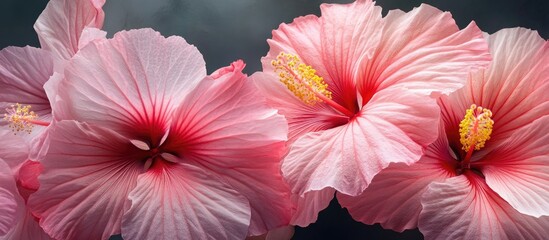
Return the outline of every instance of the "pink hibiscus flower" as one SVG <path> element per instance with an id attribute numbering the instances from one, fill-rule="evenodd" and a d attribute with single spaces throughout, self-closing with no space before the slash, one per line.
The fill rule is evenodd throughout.
<path id="1" fill-rule="evenodd" d="M 407 13 L 396 10 L 390 11 L 384 19 L 381 15 L 381 8 L 366 0 L 360 0 L 348 5 L 327 4 L 321 5 L 321 18 L 311 15 L 295 19 L 292 24 L 282 24 L 273 33 L 273 38 L 269 40 L 270 52 L 262 59 L 264 71 L 253 76 L 257 85 L 268 98 L 269 103 L 279 109 L 289 122 L 289 141 L 292 145 L 282 164 L 283 175 L 290 185 L 298 207 L 292 223 L 303 226 L 315 221 L 318 212 L 328 206 L 336 191 L 349 195 L 358 195 L 368 186 L 374 176 L 392 162 L 411 164 L 420 159 L 426 147 L 436 139 L 439 117 L 436 102 L 432 96 L 450 93 L 463 86 L 469 70 L 487 65 L 490 58 L 486 44 L 479 29 L 472 23 L 465 29 L 459 30 L 449 13 L 445 13 L 428 5 L 423 5 Z"/>
<path id="2" fill-rule="evenodd" d="M 40 188 L 29 198 L 29 204 L 40 221 L 40 225 L 54 238 L 73 239 L 85 236 L 91 239 L 107 239 L 112 235 L 121 233 L 125 239 L 242 239 L 249 235 L 260 235 L 271 229 L 288 224 L 292 208 L 289 201 L 288 190 L 280 174 L 280 160 L 287 136 L 287 125 L 283 117 L 270 107 L 243 73 L 244 62 L 239 61 L 208 76 L 202 56 L 194 46 L 188 44 L 180 37 L 165 38 L 149 29 L 116 33 L 113 39 L 94 40 L 76 54 L 67 66 L 59 85 L 54 106 L 55 120 L 48 131 L 50 147 L 42 162 L 44 169 L 39 178 Z"/>
<path id="3" fill-rule="evenodd" d="M 84 28 L 101 28 L 103 24 L 104 14 L 102 7 L 106 0 L 51 0 L 37 20 L 34 26 L 40 40 L 41 48 L 27 47 L 8 47 L 0 51 L 0 110 L 8 110 L 1 116 L 7 121 L 0 121 L 0 126 L 9 125 L 15 133 L 20 132 L 26 132 L 31 133 L 27 139 L 33 139 L 43 131 L 43 127 L 36 129 L 32 132 L 33 127 L 47 125 L 51 119 L 51 106 L 44 89 L 44 85 L 55 71 L 61 71 L 66 61 L 76 53 L 80 47 L 95 37 L 99 37 L 105 34 L 98 31 Z"/>
<path id="4" fill-rule="evenodd" d="M 549 94 L 549 43 L 541 38 L 535 31 L 517 28 L 502 30 L 487 37 L 494 60 L 488 70 L 471 74 L 464 88 L 439 101 L 442 115 L 439 138 L 430 146 L 420 161 L 409 167 L 402 164 L 393 164 L 376 176 L 367 190 L 359 197 L 338 196 L 342 206 L 346 207 L 355 219 L 368 224 L 379 223 L 384 227 L 400 231 L 418 227 L 427 239 L 545 239 L 549 234 L 549 156 Z"/>

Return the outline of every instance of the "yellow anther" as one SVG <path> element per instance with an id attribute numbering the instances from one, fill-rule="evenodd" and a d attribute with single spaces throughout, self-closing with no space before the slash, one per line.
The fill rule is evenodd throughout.
<path id="1" fill-rule="evenodd" d="M 23 106 L 17 102 L 16 104 L 12 105 L 8 108 L 6 110 L 7 113 L 4 114 L 4 119 L 10 123 L 9 126 L 15 134 L 24 131 L 30 134 L 34 125 L 32 121 L 36 119 L 39 116 L 31 110 L 31 106 L 29 105 Z"/>
<path id="2" fill-rule="evenodd" d="M 484 146 L 486 141 L 490 139 L 490 136 L 492 132 L 494 122 L 491 118 L 493 113 L 488 109 L 472 104 L 470 108 L 466 110 L 465 118 L 460 122 L 460 127 L 459 131 L 460 135 L 460 141 L 462 145 L 462 149 L 465 151 L 470 151 L 472 146 L 473 146 L 475 150 L 479 150 Z"/>
<path id="3" fill-rule="evenodd" d="M 297 97 L 305 103 L 309 105 L 313 105 L 324 100 L 320 99 L 322 98 L 332 99 L 332 94 L 328 89 L 327 91 L 328 86 L 321 77 L 316 74 L 316 70 L 309 66 L 301 62 L 301 60 L 295 55 L 281 52 L 277 57 L 277 59 L 272 61 L 271 63 L 277 73 L 282 83 Z"/>

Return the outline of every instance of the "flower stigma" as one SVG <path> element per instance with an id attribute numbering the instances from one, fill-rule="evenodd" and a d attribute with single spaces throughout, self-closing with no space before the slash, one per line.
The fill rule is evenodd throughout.
<path id="1" fill-rule="evenodd" d="M 303 63 L 299 57 L 293 54 L 281 52 L 271 63 L 279 77 L 280 81 L 298 98 L 307 105 L 313 106 L 320 102 L 324 102 L 331 106 L 338 111 L 352 118 L 354 114 L 348 110 L 332 100 L 332 92 L 328 90 L 328 84 L 325 83 L 324 79 L 316 74 L 316 70 L 312 67 Z"/>
<path id="2" fill-rule="evenodd" d="M 31 105 L 24 106 L 18 103 L 13 104 L 8 108 L 6 108 L 6 112 L 3 119 L 9 123 L 9 128 L 13 131 L 15 135 L 19 132 L 27 132 L 29 135 L 32 131 L 34 125 L 38 125 L 47 126 L 50 124 L 49 123 L 40 121 L 37 120 L 38 116 L 34 111 L 31 111 Z"/>
<path id="3" fill-rule="evenodd" d="M 473 150 L 479 150 L 484 146 L 486 141 L 490 139 L 490 136 L 492 132 L 494 122 L 491 118 L 493 113 L 488 109 L 472 104 L 470 108 L 466 110 L 465 118 L 461 121 L 459 126 L 460 140 L 463 150 L 468 152 Z"/>

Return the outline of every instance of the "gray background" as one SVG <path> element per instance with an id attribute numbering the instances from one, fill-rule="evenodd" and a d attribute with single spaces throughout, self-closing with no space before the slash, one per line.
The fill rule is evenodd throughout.
<path id="1" fill-rule="evenodd" d="M 271 37 L 271 32 L 282 22 L 291 22 L 294 17 L 309 14 L 319 14 L 319 4 L 326 1 L 312 0 L 235 0 L 231 1 L 213 0 L 192 1 L 188 0 L 109 0 L 105 6 L 106 18 L 104 30 L 111 36 L 114 32 L 125 29 L 151 27 L 161 32 L 164 36 L 177 35 L 184 37 L 189 43 L 196 45 L 204 56 L 209 73 L 220 67 L 225 66 L 237 59 L 243 59 L 247 64 L 246 72 L 250 74 L 261 69 L 260 58 L 269 51 L 265 40 Z M 503 28 L 520 26 L 537 30 L 544 39 L 549 38 L 549 0 L 506 0 L 498 1 L 476 0 L 424 0 L 423 2 L 451 12 L 460 27 L 464 27 L 474 19 L 482 30 L 491 33 Z M 403 233 L 396 233 L 389 230 L 383 230 L 379 225 L 369 226 L 353 221 L 341 207 L 334 200 L 329 208 L 321 213 L 317 222 L 306 228 L 297 228 L 294 239 L 422 239 L 421 234 L 416 230 L 410 230 Z M 0 4 L 0 49 L 10 45 L 21 46 L 39 46 L 38 40 L 32 26 L 47 2 L 46 0 L 2 0 Z M 397 8 L 407 11 L 422 3 L 418 0 L 405 1 L 393 0 L 380 0 L 376 3 L 384 8 L 384 15 L 388 10 Z M 348 3 L 352 1 L 337 0 L 332 2 Z"/>

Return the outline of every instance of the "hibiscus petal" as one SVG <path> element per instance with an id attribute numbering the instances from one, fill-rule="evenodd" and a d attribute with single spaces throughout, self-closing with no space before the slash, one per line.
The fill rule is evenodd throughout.
<path id="1" fill-rule="evenodd" d="M 485 175 L 487 184 L 504 199 L 519 212 L 537 217 L 549 215 L 549 148 L 546 146 L 549 141 L 549 116 L 545 116 L 531 124 L 516 131 L 507 140 L 473 164 L 480 166 L 483 174 Z"/>
<path id="2" fill-rule="evenodd" d="M 302 195 L 306 192 L 331 187 L 344 194 L 354 196 L 360 194 L 368 185 L 376 174 L 393 162 L 413 163 L 419 160 L 425 148 L 436 139 L 439 113 L 435 101 L 429 98 L 393 88 L 377 93 L 371 101 L 361 113 L 346 125 L 320 132 L 313 132 L 299 138 L 292 146 L 282 165 L 282 171 L 285 178 L 289 183 L 293 193 Z"/>
<path id="3" fill-rule="evenodd" d="M 305 193 L 302 197 L 296 194 L 292 194 L 292 199 L 296 207 L 296 211 L 292 217 L 291 224 L 303 227 L 305 227 L 312 223 L 317 221 L 319 212 L 328 207 L 330 202 L 334 198 L 335 190 L 332 188 L 327 188 L 320 190 L 316 191 L 312 191 Z"/>
<path id="4" fill-rule="evenodd" d="M 125 215 L 122 221 L 122 236 L 126 239 L 242 239 L 247 235 L 250 218 L 250 209 L 247 199 L 234 190 L 220 179 L 195 166 L 157 162 L 147 172 L 139 176 L 137 185 L 129 195 L 132 205 Z"/>
<path id="5" fill-rule="evenodd" d="M 421 202 L 421 196 L 426 190 L 429 184 L 436 181 L 439 182 L 456 175 L 451 165 L 451 161 L 455 161 L 449 152 L 446 136 L 442 133 L 438 140 L 428 147 L 424 156 L 417 162 L 409 166 L 403 163 L 393 163 L 374 177 L 372 182 L 362 194 L 354 197 L 341 194 L 338 194 L 338 200 L 342 207 L 346 207 L 353 218 L 366 224 L 370 224 L 380 223 L 386 229 L 390 229 L 401 232 L 407 229 L 411 229 L 416 228 L 419 215 L 422 209 Z"/>
<path id="6" fill-rule="evenodd" d="M 13 132 L 9 131 L 5 129 L 0 129 L 0 139 L 10 139 L 7 141 L 2 141 L 2 144 L 0 144 L 0 157 L 11 169 L 14 174 L 16 173 L 23 162 L 28 159 L 29 149 L 28 145 L 23 138 L 18 135 L 14 135 Z"/>
<path id="7" fill-rule="evenodd" d="M 206 168 L 225 179 L 238 192 L 248 198 L 252 211 L 252 217 L 249 235 L 260 235 L 271 229 L 288 224 L 291 216 L 291 205 L 287 185 L 283 182 L 280 172 L 280 162 L 281 156 L 285 150 L 284 146 L 287 135 L 287 125 L 283 117 L 274 109 L 268 107 L 264 99 L 252 83 L 236 68 L 233 73 L 227 73 L 215 79 L 207 78 L 202 81 L 192 93 L 188 95 L 174 115 L 172 124 L 165 148 L 175 152 L 185 162 L 189 162 Z"/>
<path id="8" fill-rule="evenodd" d="M 363 58 L 370 58 L 374 51 L 380 40 L 383 27 L 381 11 L 381 7 L 375 6 L 373 2 L 369 0 L 360 0 L 350 4 L 321 4 L 321 33 L 320 37 L 322 45 L 322 59 L 329 77 L 329 87 L 333 94 L 334 99 L 339 100 L 349 109 L 353 109 L 357 107 L 356 96 L 356 88 L 355 84 L 357 63 Z"/>
<path id="9" fill-rule="evenodd" d="M 78 50 L 78 45 L 82 30 L 86 27 L 90 27 L 101 28 L 104 20 L 104 13 L 102 9 L 105 0 L 53 0 L 48 3 L 45 9 L 39 17 L 34 26 L 39 38 L 40 42 L 42 48 L 51 52 L 58 58 L 66 60 L 70 59 Z"/>
<path id="10" fill-rule="evenodd" d="M 27 208 L 22 213 L 22 215 L 20 219 L 12 229 L 5 235 L 0 237 L 0 240 L 11 240 L 15 239 L 20 240 L 48 240 L 52 239 L 44 231 L 39 225 L 37 220 L 31 213 Z M 26 208 L 23 201 L 21 200 L 20 204 L 22 204 L 21 208 L 22 207 Z"/>
<path id="11" fill-rule="evenodd" d="M 15 187 L 15 181 L 13 175 L 9 166 L 0 158 L 0 236 L 4 235 L 16 224 L 19 219 L 17 217 L 17 203 L 15 194 L 17 194 L 17 191 Z"/>
<path id="12" fill-rule="evenodd" d="M 42 119 L 50 120 L 51 116 L 51 108 L 47 97 L 43 87 L 44 84 L 53 73 L 53 61 L 50 53 L 41 49 L 27 46 L 28 47 L 8 47 L 0 51 L 0 86 L 0 111 L 2 112 L 13 104 L 18 103 L 24 106 L 31 105 L 31 109 Z"/>
<path id="13" fill-rule="evenodd" d="M 201 55 L 195 47 L 186 43 L 184 39 L 175 36 L 167 38 L 162 37 L 159 33 L 149 29 L 141 29 L 116 33 L 113 39 L 93 41 L 76 54 L 66 68 L 65 77 L 59 85 L 58 93 L 60 99 L 56 107 L 58 112 L 57 116 L 62 119 L 74 119 L 104 126 L 136 139 L 151 135 L 158 140 L 164 135 L 165 125 L 173 107 L 179 103 L 196 85 L 206 74 L 205 64 Z M 61 113 L 70 116 L 60 116 Z"/>
<path id="14" fill-rule="evenodd" d="M 488 66 L 490 58 L 487 45 L 481 32 L 474 22 L 460 32 L 450 13 L 441 11 L 428 5 L 423 4 L 407 13 L 397 10 L 391 10 L 384 19 L 385 25 L 380 43 L 373 57 L 361 63 L 360 79 L 357 83 L 359 91 L 367 102 L 372 93 L 391 86 L 397 86 L 406 88 L 415 92 L 428 95 L 432 93 L 441 94 L 448 94 L 462 87 L 470 70 Z"/>
<path id="15" fill-rule="evenodd" d="M 107 32 L 101 30 L 97 28 L 90 27 L 86 27 L 86 28 L 82 30 L 82 33 L 80 39 L 79 38 L 78 48 L 81 49 L 87 45 L 89 43 L 94 40 L 99 39 L 106 39 Z"/>
<path id="16" fill-rule="evenodd" d="M 107 239 L 112 235 L 120 233 L 120 222 L 125 209 L 129 208 L 130 201 L 126 198 L 136 183 L 137 177 L 143 170 L 143 162 L 132 152 L 136 149 L 129 141 L 114 131 L 73 121 L 61 121 L 54 126 L 49 134 L 51 142 L 48 152 L 41 163 L 44 167 L 39 179 L 40 188 L 30 196 L 28 203 L 33 212 L 40 220 L 40 224 L 48 234 L 57 239 L 73 239 L 85 236 L 91 239 Z"/>
<path id="17" fill-rule="evenodd" d="M 549 232 L 549 217 L 535 218 L 518 212 L 488 187 L 481 177 L 468 171 L 465 175 L 458 176 L 441 183 L 437 182 L 432 183 L 422 198 L 423 209 L 419 221 L 419 228 L 426 239 L 545 239 Z"/>

